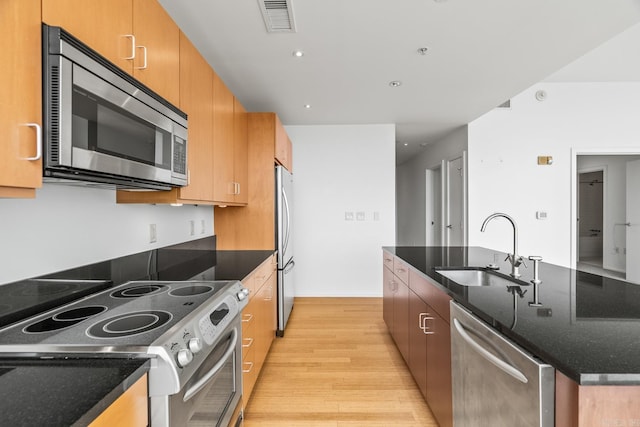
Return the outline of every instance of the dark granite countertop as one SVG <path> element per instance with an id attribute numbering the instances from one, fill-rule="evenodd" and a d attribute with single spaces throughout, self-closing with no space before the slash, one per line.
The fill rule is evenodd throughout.
<path id="1" fill-rule="evenodd" d="M 454 299 L 506 336 L 581 385 L 640 385 L 640 286 L 621 281 L 542 262 L 539 268 L 540 279 L 539 294 L 540 307 L 530 306 L 529 302 L 533 301 L 533 285 L 529 284 L 533 273 L 531 262 L 527 260 L 528 268 L 520 267 L 521 281 L 518 292 L 510 291 L 504 286 L 463 287 L 436 273 L 433 267 L 444 266 L 483 267 L 491 263 L 498 263 L 501 273 L 508 274 L 511 270 L 504 253 L 479 247 L 384 247 L 383 249 L 399 257 L 434 282 Z"/>
<path id="2" fill-rule="evenodd" d="M 2 395 L 0 402 L 0 426 L 24 426 L 53 427 L 77 425 L 87 425 L 98 416 L 149 370 L 150 359 L 97 358 L 95 359 L 0 359 L 0 388 Z"/>

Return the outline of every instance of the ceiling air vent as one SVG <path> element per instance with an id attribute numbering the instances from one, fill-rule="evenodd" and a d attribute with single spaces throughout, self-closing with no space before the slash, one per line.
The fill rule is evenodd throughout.
<path id="1" fill-rule="evenodd" d="M 292 7 L 291 0 L 258 0 L 265 24 L 268 32 L 295 32 L 295 26 Z"/>

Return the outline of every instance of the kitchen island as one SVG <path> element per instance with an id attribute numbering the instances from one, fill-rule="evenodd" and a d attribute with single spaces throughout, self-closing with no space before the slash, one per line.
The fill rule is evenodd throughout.
<path id="1" fill-rule="evenodd" d="M 505 253 L 477 247 L 385 247 L 383 251 L 409 266 L 408 287 L 417 286 L 418 280 L 411 281 L 411 277 L 419 278 L 462 305 L 502 334 L 538 358 L 556 368 L 556 426 L 616 425 L 625 426 L 640 425 L 640 293 L 640 286 L 609 278 L 544 263 L 540 263 L 537 301 L 540 305 L 533 304 L 533 267 L 520 268 L 520 281 L 508 289 L 504 286 L 462 286 L 436 272 L 435 267 L 482 267 L 497 263 L 498 271 L 508 275 L 512 265 L 504 261 Z"/>

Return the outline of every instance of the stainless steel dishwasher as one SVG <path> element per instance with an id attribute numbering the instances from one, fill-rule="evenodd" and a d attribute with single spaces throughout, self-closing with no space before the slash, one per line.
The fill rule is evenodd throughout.
<path id="1" fill-rule="evenodd" d="M 454 427 L 489 426 L 495 427 L 554 426 L 555 368 L 542 362 L 504 337 L 458 304 L 452 301 L 450 312 Z"/>

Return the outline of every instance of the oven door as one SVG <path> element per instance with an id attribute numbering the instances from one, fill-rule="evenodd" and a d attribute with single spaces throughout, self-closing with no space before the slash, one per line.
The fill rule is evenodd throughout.
<path id="1" fill-rule="evenodd" d="M 179 393 L 169 396 L 169 410 L 170 426 L 227 426 L 242 394 L 241 367 L 241 326 L 238 316 L 227 328 L 212 352 L 188 381 Z"/>

